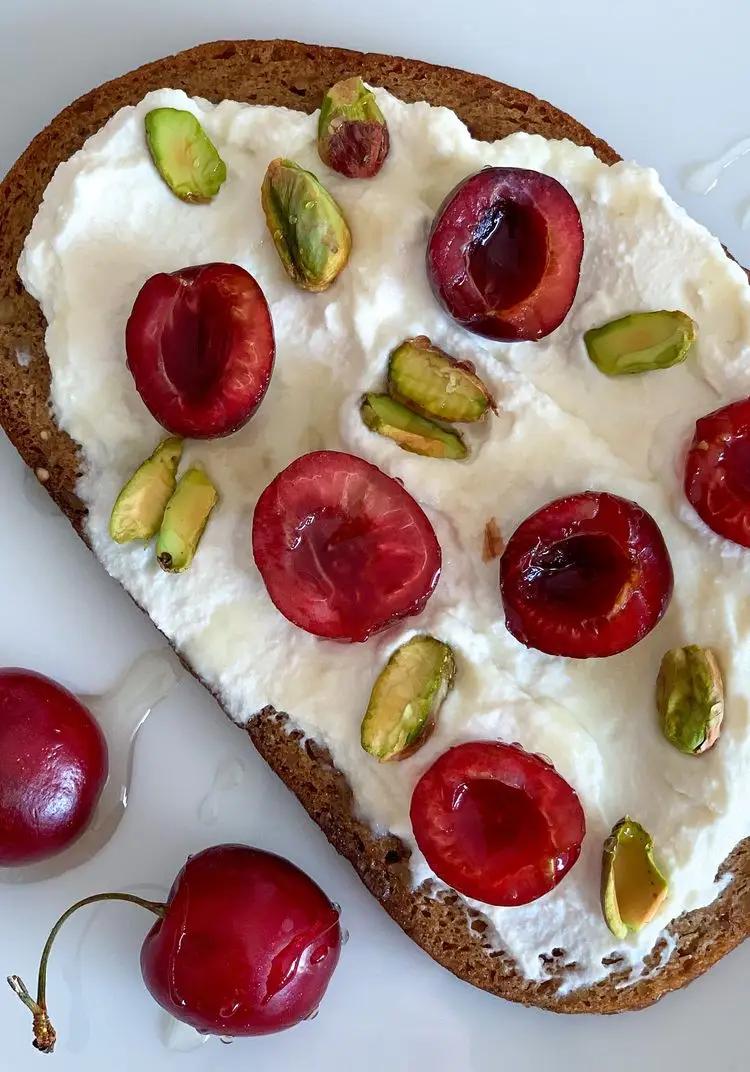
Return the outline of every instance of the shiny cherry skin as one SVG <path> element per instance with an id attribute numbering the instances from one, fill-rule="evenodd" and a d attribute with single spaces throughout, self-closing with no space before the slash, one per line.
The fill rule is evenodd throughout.
<path id="1" fill-rule="evenodd" d="M 98 724 L 90 713 L 72 693 L 43 675 L 24 669 L 0 668 L 0 866 L 9 867 L 33 864 L 52 857 L 72 844 L 89 824 L 109 773 L 106 741 Z"/>
<path id="2" fill-rule="evenodd" d="M 689 501 L 703 521 L 717 534 L 744 547 L 750 547 L 750 398 L 734 402 L 699 419 L 696 423 L 695 433 L 686 458 L 684 483 L 685 493 Z"/>
<path id="3" fill-rule="evenodd" d="M 421 776 L 412 796 L 410 814 L 415 840 L 435 874 L 458 892 L 491 905 L 512 906 L 524 905 L 546 894 L 560 882 L 578 860 L 585 831 L 585 816 L 576 792 L 545 759 L 525 751 L 520 746 L 491 741 L 465 742 L 448 750 Z"/>
<path id="4" fill-rule="evenodd" d="M 629 649 L 653 629 L 667 610 L 673 589 L 673 571 L 664 539 L 654 519 L 640 505 L 609 493 L 588 491 L 553 501 L 523 521 L 508 542 L 500 562 L 500 587 L 508 630 L 519 642 L 548 654 L 578 658 L 606 657 Z"/>
<path id="5" fill-rule="evenodd" d="M 259 406 L 267 390 L 274 365 L 275 347 L 271 316 L 264 294 L 255 279 L 238 264 L 212 263 L 154 275 L 145 282 L 136 299 L 126 327 L 127 362 L 139 394 L 156 420 L 172 434 L 193 438 L 211 438 L 229 435 L 245 424 Z"/>
<path id="6" fill-rule="evenodd" d="M 262 850 L 231 844 L 210 848 L 190 857 L 172 886 L 163 919 L 156 922 L 144 941 L 141 953 L 141 968 L 145 984 L 156 1001 L 171 1014 L 201 1032 L 229 1037 L 270 1034 L 290 1027 L 312 1015 L 321 1002 L 339 958 L 341 941 L 338 910 L 310 878 L 288 861 Z"/>
<path id="7" fill-rule="evenodd" d="M 317 451 L 296 459 L 272 481 L 259 498 L 253 517 L 252 544 L 255 561 L 273 603 L 289 621 L 317 636 L 344 641 L 362 641 L 402 617 L 421 612 L 435 587 L 441 570 L 441 552 L 432 525 L 412 496 L 396 481 L 359 457 L 337 451 Z"/>
<path id="8" fill-rule="evenodd" d="M 569 311 L 577 290 L 585 238 L 578 208 L 567 190 L 553 177 L 533 170 L 504 167 L 488 167 L 462 181 L 448 196 L 436 216 L 428 242 L 427 271 L 435 296 L 448 313 L 459 323 L 471 331 L 490 338 L 509 341 L 541 339 L 559 326 Z"/>

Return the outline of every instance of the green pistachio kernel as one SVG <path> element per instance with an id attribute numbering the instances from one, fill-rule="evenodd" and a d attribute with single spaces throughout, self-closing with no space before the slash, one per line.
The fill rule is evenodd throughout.
<path id="1" fill-rule="evenodd" d="M 411 754 L 426 740 L 433 728 L 438 711 L 453 682 L 455 671 L 454 655 L 448 645 L 428 635 L 418 635 L 407 641 L 394 652 L 375 682 L 361 727 L 361 742 L 364 750 L 382 762 L 401 759 Z"/>
<path id="2" fill-rule="evenodd" d="M 198 467 L 192 467 L 183 475 L 166 507 L 156 546 L 156 555 L 160 566 L 167 572 L 182 572 L 190 566 L 211 513 L 218 500 L 218 493 L 206 473 Z"/>
<path id="3" fill-rule="evenodd" d="M 114 504 L 109 523 L 109 531 L 112 539 L 118 543 L 125 543 L 134 540 L 149 540 L 158 532 L 166 506 L 175 489 L 177 468 L 182 454 L 183 442 L 178 438 L 168 438 L 161 443 L 147 460 L 143 462 L 122 488 Z"/>
<path id="4" fill-rule="evenodd" d="M 654 311 L 631 314 L 585 332 L 584 341 L 589 357 L 599 370 L 609 376 L 633 374 L 669 368 L 684 361 L 696 335 L 696 326 L 693 320 L 682 311 Z"/>
<path id="5" fill-rule="evenodd" d="M 606 923 L 613 935 L 622 941 L 630 932 L 637 932 L 654 918 L 668 894 L 668 882 L 655 863 L 652 838 L 639 823 L 626 816 L 615 825 L 603 848 L 601 894 L 602 909 Z"/>
<path id="6" fill-rule="evenodd" d="M 494 404 L 490 393 L 469 364 L 459 362 L 433 345 L 427 337 L 420 336 L 403 341 L 390 355 L 388 371 L 388 390 L 392 397 L 427 417 L 433 417 L 450 422 L 472 422 L 480 420 Z"/>
<path id="7" fill-rule="evenodd" d="M 146 140 L 153 161 L 161 176 L 176 196 L 188 202 L 208 202 L 217 194 L 227 175 L 226 166 L 215 147 L 192 112 L 166 107 L 149 111 L 145 117 Z"/>
<path id="8" fill-rule="evenodd" d="M 668 650 L 663 657 L 657 680 L 657 708 L 663 734 L 674 747 L 687 754 L 698 755 L 710 749 L 718 739 L 724 714 L 724 694 L 722 676 L 715 656 L 711 650 L 694 645 Z"/>
<path id="9" fill-rule="evenodd" d="M 468 451 L 462 438 L 458 433 L 444 428 L 432 421 L 420 416 L 385 394 L 368 393 L 364 396 L 360 408 L 362 420 L 370 430 L 394 440 L 403 450 L 429 457 L 459 460 L 467 457 Z"/>
<path id="10" fill-rule="evenodd" d="M 327 289 L 345 267 L 351 251 L 351 234 L 340 207 L 315 176 L 292 161 L 279 158 L 269 163 L 261 190 L 261 201 L 267 224 L 284 269 L 293 281 L 304 289 L 317 292 Z"/>

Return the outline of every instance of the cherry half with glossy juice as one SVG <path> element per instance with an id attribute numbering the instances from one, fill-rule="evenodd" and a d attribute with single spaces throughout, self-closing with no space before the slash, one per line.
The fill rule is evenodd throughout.
<path id="1" fill-rule="evenodd" d="M 190 857 L 176 879 L 165 903 L 148 901 L 131 894 L 103 894 L 89 897 L 72 906 L 55 924 L 41 957 L 37 995 L 34 1000 L 17 975 L 7 981 L 34 1016 L 34 1046 L 43 1052 L 52 1052 L 56 1038 L 46 1005 L 46 971 L 51 947 L 63 923 L 81 907 L 106 900 L 122 900 L 151 911 L 158 919 L 144 939 L 141 951 L 141 972 L 148 991 L 169 1014 L 203 1033 L 228 1037 L 264 1035 L 284 1030 L 315 1014 L 339 959 L 342 939 L 338 909 L 303 871 L 279 856 L 243 845 L 229 844 L 212 847 Z"/>
<path id="2" fill-rule="evenodd" d="M 500 562 L 500 587 L 508 630 L 523 644 L 548 654 L 573 658 L 607 657 L 629 649 L 655 628 L 668 607 L 673 588 L 673 573 L 669 554 L 656 521 L 636 503 L 608 493 L 588 491 L 552 501 L 522 522 L 509 540 Z"/>
<path id="3" fill-rule="evenodd" d="M 585 816 L 576 792 L 545 759 L 525 751 L 519 745 L 485 741 L 460 744 L 443 753 L 421 777 L 412 795 L 410 815 L 414 836 L 433 873 L 462 894 L 491 905 L 514 906 L 526 904 L 546 894 L 560 882 L 577 861 L 585 833 Z"/>
<path id="4" fill-rule="evenodd" d="M 252 542 L 254 559 L 273 603 L 290 622 L 317 636 L 349 642 L 362 641 L 402 617 L 421 612 L 435 587 L 441 570 L 441 551 L 431 523 L 411 495 L 395 480 L 359 457 L 338 451 L 316 451 L 296 459 L 274 479 L 259 497 L 253 517 Z"/>
<path id="5" fill-rule="evenodd" d="M 695 433 L 686 458 L 684 484 L 686 496 L 702 520 L 717 534 L 744 547 L 750 547 L 750 397 L 727 405 L 701 418 L 696 422 Z"/>
<path id="6" fill-rule="evenodd" d="M 579 212 L 571 195 L 555 178 L 537 171 L 505 167 L 488 167 L 462 181 L 446 198 L 433 223 L 427 247 L 427 271 L 435 296 L 448 313 L 460 324 L 479 335 L 509 341 L 541 339 L 559 326 L 569 311 L 577 290 L 585 238 Z"/>
<path id="7" fill-rule="evenodd" d="M 172 434 L 192 438 L 211 438 L 229 435 L 244 425 L 258 408 L 268 388 L 274 364 L 275 346 L 271 316 L 264 294 L 255 279 L 238 264 L 210 263 L 152 276 L 140 289 L 126 327 L 127 362 L 140 396 L 156 420 Z"/>
<path id="8" fill-rule="evenodd" d="M 89 825 L 107 779 L 108 771 L 108 749 L 101 728 L 86 707 L 69 691 L 43 675 L 19 668 L 2 668 L 0 672 L 0 867 L 15 867 L 37 863 L 54 856 L 70 846 Z"/>

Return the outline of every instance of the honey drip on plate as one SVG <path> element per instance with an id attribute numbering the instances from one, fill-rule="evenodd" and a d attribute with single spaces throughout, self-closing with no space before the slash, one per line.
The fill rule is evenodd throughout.
<path id="1" fill-rule="evenodd" d="M 204 825 L 213 826 L 219 821 L 222 798 L 227 793 L 241 785 L 247 771 L 245 764 L 240 758 L 230 755 L 219 764 L 211 788 L 200 803 L 198 814 L 199 819 Z"/>
<path id="2" fill-rule="evenodd" d="M 734 164 L 744 156 L 750 152 L 750 138 L 744 138 L 731 146 L 720 156 L 715 159 L 706 161 L 690 169 L 685 176 L 684 185 L 690 192 L 704 195 L 710 193 L 717 185 L 723 171 Z"/>
<path id="3" fill-rule="evenodd" d="M 109 775 L 91 823 L 81 837 L 65 851 L 47 861 L 23 867 L 0 869 L 0 883 L 28 883 L 52 879 L 80 865 L 95 855 L 110 839 L 119 825 L 128 803 L 135 743 L 139 730 L 152 710 L 169 692 L 177 679 L 174 656 L 163 649 L 146 653 L 139 657 L 114 686 L 103 694 L 79 697 L 99 722 L 107 741 L 109 756 Z"/>

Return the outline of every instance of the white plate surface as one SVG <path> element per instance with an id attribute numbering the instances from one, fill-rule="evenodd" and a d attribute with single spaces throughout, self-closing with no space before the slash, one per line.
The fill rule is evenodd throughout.
<path id="1" fill-rule="evenodd" d="M 697 983 L 646 1012 L 615 1017 L 564 1018 L 503 1003 L 456 981 L 405 939 L 203 689 L 184 675 L 175 691 L 155 712 L 139 740 L 130 808 L 113 841 L 91 862 L 59 879 L 22 890 L 0 885 L 0 976 L 17 971 L 31 984 L 47 927 L 67 904 L 94 891 L 136 887 L 151 894 L 166 889 L 189 852 L 219 841 L 241 840 L 264 846 L 295 859 L 340 902 L 351 938 L 318 1019 L 281 1036 L 176 1054 L 161 1042 L 161 1014 L 141 985 L 138 948 L 150 921 L 133 908 L 104 905 L 71 922 L 59 943 L 52 966 L 48 993 L 61 1038 L 52 1064 L 60 1072 L 153 1070 L 315 1072 L 520 1069 L 578 1072 L 583 1067 L 729 1071 L 747 1066 L 747 1005 L 750 947 L 738 950 Z M 624 154 L 658 167 L 671 193 L 750 264 L 750 232 L 739 225 L 750 194 L 750 156 L 726 171 L 716 190 L 704 198 L 684 190 L 684 171 L 750 133 L 748 49 L 750 6 L 730 0 L 629 0 L 627 5 L 585 0 L 430 0 L 371 0 L 368 4 L 325 0 L 217 0 L 5 0 L 0 6 L 0 170 L 5 171 L 33 135 L 65 104 L 94 85 L 144 62 L 203 40 L 225 37 L 288 37 L 395 53 L 476 70 L 536 92 L 577 116 Z M 105 689 L 139 653 L 163 644 L 157 632 L 99 567 L 0 436 L 0 663 L 36 667 L 84 693 Z M 30 1017 L 4 986 L 0 990 L 0 1068 L 27 1072 L 45 1060 L 30 1048 Z M 213 825 L 200 807 L 223 763 L 238 754 L 246 767 L 239 784 L 222 792 Z"/>

